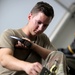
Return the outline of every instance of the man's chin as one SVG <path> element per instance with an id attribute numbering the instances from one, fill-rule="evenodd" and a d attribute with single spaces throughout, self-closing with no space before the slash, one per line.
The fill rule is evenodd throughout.
<path id="1" fill-rule="evenodd" d="M 34 35 L 38 35 L 42 33 L 43 32 L 34 32 Z"/>
<path id="2" fill-rule="evenodd" d="M 39 33 L 34 33 L 33 35 L 35 36 L 41 34 Z"/>

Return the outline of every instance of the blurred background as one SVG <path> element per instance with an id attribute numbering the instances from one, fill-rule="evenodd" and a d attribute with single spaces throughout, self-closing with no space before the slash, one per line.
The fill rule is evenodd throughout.
<path id="1" fill-rule="evenodd" d="M 75 0 L 0 0 L 0 35 L 5 29 L 12 28 L 16 28 L 14 29 L 22 27 L 27 24 L 27 18 L 29 13 L 35 4 L 39 1 L 43 1 L 47 2 L 52 5 L 54 9 L 55 15 L 52 21 L 45 32 L 50 39 L 52 43 L 53 43 L 56 48 L 61 48 L 61 47 L 65 48 L 71 43 L 75 36 Z"/>

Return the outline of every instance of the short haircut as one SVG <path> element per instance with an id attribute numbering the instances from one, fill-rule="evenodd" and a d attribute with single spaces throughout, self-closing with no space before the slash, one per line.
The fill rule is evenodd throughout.
<path id="1" fill-rule="evenodd" d="M 54 16 L 54 11 L 53 7 L 49 4 L 45 2 L 41 1 L 42 2 L 39 2 L 32 8 L 31 13 L 36 13 L 41 12 L 45 14 L 46 16 L 51 17 L 53 18 Z"/>

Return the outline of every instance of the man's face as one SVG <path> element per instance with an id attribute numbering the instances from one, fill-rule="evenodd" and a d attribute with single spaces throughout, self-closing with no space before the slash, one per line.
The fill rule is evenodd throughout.
<path id="1" fill-rule="evenodd" d="M 40 34 L 45 31 L 45 30 L 48 26 L 52 19 L 51 17 L 47 17 L 46 15 L 41 12 L 38 13 L 33 15 L 34 14 L 29 14 L 28 18 L 29 20 L 29 30 L 31 34 L 32 35 L 36 35 Z"/>

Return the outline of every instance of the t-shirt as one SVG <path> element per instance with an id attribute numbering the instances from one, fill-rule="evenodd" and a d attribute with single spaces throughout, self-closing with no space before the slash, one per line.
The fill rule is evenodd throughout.
<path id="1" fill-rule="evenodd" d="M 15 47 L 15 45 L 18 41 L 11 38 L 10 36 L 15 36 L 20 38 L 24 38 L 27 37 L 25 33 L 20 29 L 8 29 L 4 31 L 0 36 L 0 48 L 11 48 L 9 49 L 13 50 L 14 55 L 12 55 L 18 59 L 25 61 L 32 62 L 36 62 L 37 61 L 41 63 L 41 58 L 37 53 L 30 49 L 20 48 Z M 46 35 L 46 34 L 43 33 L 37 36 L 32 40 L 31 41 L 45 48 L 52 50 L 56 50 L 51 43 L 49 39 Z M 26 75 L 25 72 L 20 71 L 18 72 L 9 70 L 5 68 L 3 68 L 0 64 L 0 75 Z M 10 63 L 10 60 L 9 61 Z"/>

